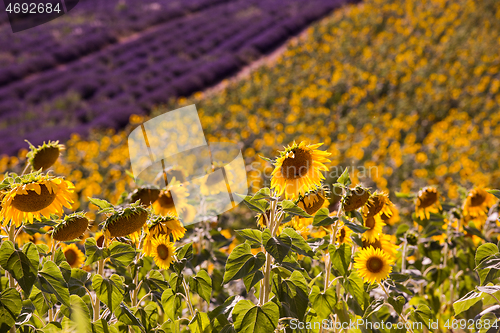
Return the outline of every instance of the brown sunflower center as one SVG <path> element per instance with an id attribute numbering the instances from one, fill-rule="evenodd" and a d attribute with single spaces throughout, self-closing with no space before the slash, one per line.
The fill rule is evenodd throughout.
<path id="1" fill-rule="evenodd" d="M 159 196 L 161 191 L 158 189 L 153 189 L 141 188 L 134 193 L 131 198 L 133 202 L 137 202 L 135 201 L 140 200 L 140 203 L 145 206 L 148 206 L 158 199 Z"/>
<path id="2" fill-rule="evenodd" d="M 358 189 L 354 189 L 350 196 L 346 197 L 343 207 L 346 212 L 355 210 L 363 206 L 369 198 L 370 194 L 368 191 L 362 188 L 356 188 Z"/>
<path id="3" fill-rule="evenodd" d="M 64 253 L 66 260 L 70 265 L 70 266 L 75 264 L 77 260 L 78 256 L 76 252 L 72 249 L 69 249 L 64 252 Z"/>
<path id="4" fill-rule="evenodd" d="M 16 194 L 12 201 L 12 206 L 18 210 L 24 212 L 36 212 L 44 209 L 52 204 L 56 197 L 56 193 L 50 193 L 48 189 L 44 184 L 40 184 L 41 191 L 38 195 L 34 190 L 28 190 L 26 194 Z"/>
<path id="5" fill-rule="evenodd" d="M 219 183 L 223 181 L 224 181 L 223 171 L 217 172 L 214 171 L 216 171 L 220 169 L 221 168 L 216 168 L 213 172 L 209 174 L 207 178 L 206 183 L 207 186 L 211 186 Z"/>
<path id="6" fill-rule="evenodd" d="M 484 203 L 486 199 L 486 195 L 485 195 L 482 193 L 477 191 L 471 196 L 470 200 L 471 206 L 474 207 L 480 206 Z"/>
<path id="7" fill-rule="evenodd" d="M 46 147 L 37 152 L 33 159 L 32 163 L 34 170 L 39 170 L 41 167 L 43 172 L 44 171 L 52 166 L 57 160 L 60 152 L 58 147 Z"/>
<path id="8" fill-rule="evenodd" d="M 308 151 L 300 149 L 295 149 L 292 154 L 284 159 L 281 167 L 281 171 L 286 179 L 297 179 L 305 176 L 309 171 L 312 166 L 313 161 L 311 153 Z"/>
<path id="9" fill-rule="evenodd" d="M 160 259 L 165 260 L 169 257 L 169 251 L 168 247 L 164 244 L 159 244 L 157 248 L 157 252 Z"/>
<path id="10" fill-rule="evenodd" d="M 384 200 L 381 197 L 377 196 L 373 196 L 370 201 L 367 203 L 368 213 L 367 215 L 371 217 L 377 215 L 383 208 L 385 204 Z"/>
<path id="11" fill-rule="evenodd" d="M 365 226 L 369 228 L 369 229 L 373 229 L 375 227 L 376 223 L 374 218 L 373 217 L 369 217 L 367 218 L 366 218 L 365 222 Z"/>
<path id="12" fill-rule="evenodd" d="M 380 258 L 376 257 L 371 257 L 367 260 L 366 267 L 371 273 L 380 273 L 384 265 L 383 261 Z"/>
<path id="13" fill-rule="evenodd" d="M 420 195 L 418 199 L 419 203 L 419 207 L 424 208 L 426 208 L 432 205 L 437 202 L 438 198 L 438 194 L 437 191 L 433 191 L 427 190 L 425 192 Z"/>
<path id="14" fill-rule="evenodd" d="M 310 195 L 315 197 L 313 201 L 312 205 L 308 206 L 307 205 L 304 201 L 304 199 L 301 200 L 302 205 L 301 205 L 306 212 L 310 215 L 314 215 L 323 205 L 325 201 L 325 198 L 320 195 L 316 194 L 310 194 Z"/>
<path id="15" fill-rule="evenodd" d="M 97 245 L 97 246 L 102 248 L 103 247 L 105 238 L 104 235 L 100 235 L 97 239 L 96 241 Z"/>
<path id="16" fill-rule="evenodd" d="M 345 239 L 346 233 L 345 229 L 343 227 L 340 231 L 339 240 L 340 243 L 343 243 Z"/>
<path id="17" fill-rule="evenodd" d="M 175 208 L 175 206 L 173 198 L 170 192 L 162 192 L 159 196 L 157 200 L 161 207 L 164 208 Z"/>

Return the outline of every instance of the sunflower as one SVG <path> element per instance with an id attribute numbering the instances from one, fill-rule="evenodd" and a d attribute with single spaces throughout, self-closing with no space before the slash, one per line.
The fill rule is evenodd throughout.
<path id="1" fill-rule="evenodd" d="M 331 162 L 327 157 L 331 154 L 317 149 L 323 144 L 306 145 L 303 141 L 297 145 L 295 142 L 290 146 L 286 147 L 284 151 L 280 151 L 280 155 L 275 162 L 275 168 L 272 173 L 271 188 L 276 189 L 278 195 L 285 193 L 285 199 L 296 199 L 299 195 L 303 194 L 320 186 L 324 176 L 320 171 L 327 171 L 327 167 L 322 163 Z"/>
<path id="2" fill-rule="evenodd" d="M 337 236 L 337 240 L 339 244 L 343 244 L 344 243 L 348 244 L 352 244 L 352 240 L 350 236 L 351 236 L 352 232 L 351 229 L 344 225 L 340 230 L 338 230 Z"/>
<path id="3" fill-rule="evenodd" d="M 354 263 L 353 267 L 358 270 L 358 275 L 363 278 L 364 281 L 369 283 L 378 282 L 382 281 L 388 277 L 392 270 L 392 265 L 394 264 L 394 260 L 390 258 L 390 256 L 381 249 L 376 249 L 372 246 L 360 249 Z"/>
<path id="4" fill-rule="evenodd" d="M 148 211 L 141 206 L 131 206 L 117 211 L 115 211 L 112 215 L 108 217 L 104 224 L 103 229 L 104 233 L 106 234 L 106 238 L 119 237 L 124 237 L 134 233 L 140 230 L 146 222 L 148 217 Z"/>
<path id="5" fill-rule="evenodd" d="M 233 184 L 233 175 L 229 168 L 227 165 L 223 167 L 222 165 L 217 164 L 214 166 L 212 166 L 212 171 L 208 174 L 204 180 L 200 185 L 200 191 L 202 195 L 207 196 L 212 195 L 216 195 L 222 192 L 226 189 L 230 192 L 227 184 L 229 184 Z M 227 178 L 227 183 L 225 178 L 224 175 L 225 174 Z M 225 170 L 219 172 L 217 171 L 223 169 Z"/>
<path id="6" fill-rule="evenodd" d="M 151 249 L 151 253 L 157 266 L 163 269 L 168 269 L 173 260 L 175 252 L 175 248 L 173 244 L 167 240 L 165 235 L 161 235 L 152 239 Z"/>
<path id="7" fill-rule="evenodd" d="M 388 194 L 384 193 L 375 193 L 371 195 L 363 209 L 364 215 L 368 217 L 372 217 L 379 214 L 384 214 L 390 217 L 392 216 L 392 212 L 390 208 L 393 204 L 388 197 Z"/>
<path id="8" fill-rule="evenodd" d="M 104 233 L 100 231 L 101 232 L 97 232 L 94 236 L 95 239 L 98 247 L 102 248 L 104 246 L 105 242 L 105 237 Z"/>
<path id="9" fill-rule="evenodd" d="M 0 212 L 0 219 L 4 219 L 4 226 L 11 220 L 19 227 L 25 220 L 33 223 L 34 218 L 38 220 L 43 216 L 49 219 L 51 214 L 63 215 L 63 206 L 70 208 L 73 201 L 70 196 L 74 190 L 74 185 L 70 182 L 58 177 L 34 173 L 21 177 L 15 177 L 2 200 L 1 204 L 3 208 Z"/>
<path id="10" fill-rule="evenodd" d="M 175 178 L 175 182 L 182 183 L 186 182 L 187 175 L 186 174 L 185 170 L 182 169 L 178 167 L 173 167 L 166 171 L 167 182 L 167 186 L 170 180 L 171 183 Z"/>
<path id="11" fill-rule="evenodd" d="M 89 220 L 85 216 L 85 214 L 81 213 L 73 213 L 75 214 L 68 215 L 57 225 L 54 228 L 52 234 L 53 239 L 59 241 L 67 241 L 75 239 L 81 237 L 87 229 L 89 224 Z"/>
<path id="12" fill-rule="evenodd" d="M 379 238 L 382 233 L 383 226 L 385 226 L 385 224 L 381 218 L 377 215 L 376 215 L 372 217 L 365 217 L 364 222 L 364 226 L 368 228 L 370 228 L 362 234 L 362 240 L 365 240 L 369 242 L 374 242 L 379 239 Z"/>
<path id="13" fill-rule="evenodd" d="M 30 143 L 28 142 L 30 146 L 30 151 L 27 155 L 28 163 L 32 166 L 33 170 L 40 170 L 45 171 L 53 165 L 57 160 L 59 156 L 61 151 L 65 149 L 64 145 L 60 145 L 58 141 L 50 141 L 47 143 L 43 142 L 43 145 L 36 148 Z"/>
<path id="14" fill-rule="evenodd" d="M 167 236 L 172 235 L 173 241 L 176 241 L 182 238 L 185 234 L 186 230 L 183 226 L 181 222 L 173 216 L 169 215 L 170 216 L 159 216 L 154 219 L 149 227 L 148 234 L 153 237 L 163 235 Z"/>
<path id="15" fill-rule="evenodd" d="M 267 221 L 270 220 L 271 217 L 270 216 L 271 210 L 266 210 L 266 217 L 265 217 L 263 213 L 259 213 L 257 216 L 257 224 L 260 228 L 265 229 L 267 226 Z M 266 218 L 267 217 L 267 220 Z"/>
<path id="16" fill-rule="evenodd" d="M 174 215 L 178 216 L 176 209 L 182 209 L 188 205 L 187 200 L 189 194 L 184 186 L 176 186 L 172 188 L 171 187 L 170 191 L 162 190 L 157 200 L 153 204 L 152 206 L 155 213 L 163 216 Z M 174 196 L 176 199 L 177 207 L 174 201 Z"/>
<path id="17" fill-rule="evenodd" d="M 430 213 L 437 213 L 441 210 L 441 205 L 439 201 L 439 193 L 436 188 L 432 187 L 425 187 L 418 192 L 416 203 L 416 216 L 421 220 L 430 218 Z"/>
<path id="18" fill-rule="evenodd" d="M 396 258 L 397 252 L 399 247 L 392 242 L 391 240 L 391 236 L 386 234 L 381 234 L 378 240 L 377 240 L 373 242 L 369 242 L 366 240 L 363 241 L 363 248 L 367 248 L 371 246 L 376 249 L 380 249 L 387 254 L 390 258 L 395 260 Z"/>
<path id="19" fill-rule="evenodd" d="M 490 207 L 494 205 L 496 201 L 495 196 L 488 192 L 484 189 L 480 188 L 476 188 L 469 192 L 463 206 L 463 212 L 465 217 L 472 220 L 478 218 L 483 219 L 487 216 L 487 212 Z"/>
<path id="20" fill-rule="evenodd" d="M 342 207 L 345 212 L 352 211 L 364 206 L 367 202 L 370 197 L 370 193 L 368 189 L 358 185 L 353 189 L 351 189 L 342 200 Z"/>
<path id="21" fill-rule="evenodd" d="M 85 261 L 85 257 L 81 250 L 75 245 L 77 244 L 71 244 L 69 245 L 63 245 L 63 252 L 68 263 L 72 268 L 77 268 L 81 266 L 84 262 Z"/>
<path id="22" fill-rule="evenodd" d="M 141 205 L 148 207 L 149 206 L 158 199 L 159 196 L 161 192 L 159 189 L 153 188 L 142 187 L 135 190 L 131 195 L 131 202 L 133 203 L 139 200 Z"/>
<path id="23" fill-rule="evenodd" d="M 389 205 L 389 208 L 391 212 L 391 215 L 385 214 L 386 213 L 381 213 L 380 216 L 384 222 L 388 225 L 392 225 L 391 226 L 399 222 L 400 220 L 399 212 L 395 205 Z"/>
<path id="24" fill-rule="evenodd" d="M 311 191 L 305 194 L 305 196 L 301 196 L 297 204 L 303 210 L 310 215 L 314 215 L 320 208 L 330 205 L 326 198 L 325 191 L 322 189 L 318 189 L 320 190 Z"/>

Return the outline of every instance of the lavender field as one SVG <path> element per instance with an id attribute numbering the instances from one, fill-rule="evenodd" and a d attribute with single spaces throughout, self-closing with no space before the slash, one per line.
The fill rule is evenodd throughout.
<path id="1" fill-rule="evenodd" d="M 14 154 L 25 145 L 24 138 L 36 144 L 49 139 L 66 140 L 73 132 L 84 136 L 93 128 L 121 128 L 127 124 L 130 114 L 146 114 L 155 105 L 167 102 L 171 97 L 186 96 L 210 86 L 230 76 L 249 63 L 274 50 L 290 37 L 297 34 L 312 22 L 326 15 L 334 9 L 352 0 L 313 0 L 305 2 L 301 0 L 147 0 L 143 1 L 103 0 L 83 1 L 69 14 L 51 22 L 16 34 L 12 34 L 2 3 L 0 7 L 0 109 L 0 154 Z"/>

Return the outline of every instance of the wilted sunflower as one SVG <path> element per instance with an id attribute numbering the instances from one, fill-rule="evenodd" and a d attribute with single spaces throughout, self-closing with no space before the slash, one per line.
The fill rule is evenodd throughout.
<path id="1" fill-rule="evenodd" d="M 161 235 L 152 239 L 151 249 L 151 253 L 157 266 L 163 269 L 168 269 L 173 260 L 175 252 L 175 248 L 173 244 L 167 240 L 165 235 Z"/>
<path id="2" fill-rule="evenodd" d="M 157 200 L 161 192 L 159 189 L 153 188 L 142 187 L 137 189 L 132 193 L 130 198 L 132 203 L 137 202 L 135 201 L 140 200 L 140 204 L 147 207 Z"/>
<path id="3" fill-rule="evenodd" d="M 45 171 L 53 165 L 57 160 L 59 156 L 61 151 L 65 149 L 64 145 L 60 145 L 58 141 L 50 141 L 47 143 L 44 142 L 42 146 L 38 146 L 36 149 L 32 144 L 28 142 L 30 146 L 30 151 L 27 155 L 28 162 L 32 167 L 36 171 L 40 170 Z"/>
<path id="4" fill-rule="evenodd" d="M 387 216 L 392 216 L 392 212 L 390 206 L 393 206 L 393 204 L 388 197 L 388 194 L 384 193 L 373 193 L 368 200 L 366 204 L 363 209 L 364 215 L 368 217 L 372 217 L 378 214 L 384 214 Z"/>
<path id="5" fill-rule="evenodd" d="M 440 209 L 441 209 L 441 205 L 439 201 L 439 193 L 436 188 L 432 187 L 425 187 L 418 192 L 416 203 L 416 216 L 421 220 L 430 218 L 430 213 L 439 213 Z"/>
<path id="6" fill-rule="evenodd" d="M 60 221 L 60 223 L 54 227 L 52 234 L 52 239 L 59 241 L 67 241 L 75 239 L 81 237 L 88 228 L 89 221 L 84 213 L 73 213 L 73 214 L 65 216 L 64 220 Z"/>
<path id="7" fill-rule="evenodd" d="M 488 192 L 484 189 L 480 188 L 472 189 L 468 194 L 463 206 L 463 212 L 465 217 L 472 219 L 483 217 L 486 217 L 487 212 L 489 208 L 495 204 L 496 200 L 495 196 Z"/>
<path id="8" fill-rule="evenodd" d="M 350 193 L 346 194 L 342 200 L 342 207 L 345 212 L 352 211 L 364 206 L 367 202 L 370 196 L 370 193 L 368 189 L 358 185 L 354 189 L 350 189 Z"/>
<path id="9" fill-rule="evenodd" d="M 72 203 L 71 194 L 74 190 L 74 185 L 70 182 L 58 177 L 55 177 L 38 173 L 33 173 L 28 175 L 20 177 L 14 177 L 12 182 L 6 192 L 1 204 L 3 208 L 0 212 L 0 219 L 4 219 L 4 225 L 12 220 L 18 227 L 25 221 L 32 223 L 34 219 L 41 219 L 41 215 L 49 219 L 51 214 L 63 215 L 63 206 L 70 208 Z"/>
<path id="10" fill-rule="evenodd" d="M 64 245 L 63 243 L 62 249 L 65 256 L 66 260 L 71 267 L 73 268 L 77 268 L 81 266 L 84 262 L 85 261 L 85 257 L 81 250 L 75 245 L 77 244 Z"/>
<path id="11" fill-rule="evenodd" d="M 327 157 L 331 154 L 317 149 L 323 144 L 306 145 L 303 141 L 298 146 L 295 142 L 290 146 L 286 147 L 284 151 L 280 151 L 280 157 L 277 158 L 274 171 L 272 172 L 271 187 L 276 189 L 278 195 L 285 193 L 285 199 L 296 199 L 301 195 L 320 186 L 324 177 L 321 171 L 327 171 L 327 167 L 322 163 L 331 162 Z"/>
<path id="12" fill-rule="evenodd" d="M 389 257 L 389 255 L 380 249 L 375 249 L 371 246 L 369 247 L 360 249 L 358 255 L 355 259 L 353 267 L 358 270 L 358 275 L 363 278 L 363 280 L 370 283 L 382 281 L 388 277 L 392 270 L 392 265 L 394 264 L 394 260 Z"/>
<path id="13" fill-rule="evenodd" d="M 372 217 L 365 217 L 364 220 L 364 226 L 368 228 L 370 228 L 362 234 L 362 239 L 367 241 L 370 242 L 374 242 L 379 239 L 379 238 L 382 233 L 383 226 L 385 226 L 385 224 L 380 217 L 381 216 L 376 215 Z"/>
<path id="14" fill-rule="evenodd" d="M 153 237 L 163 235 L 167 236 L 172 235 L 173 241 L 177 241 L 183 237 L 186 231 L 181 222 L 175 217 L 171 215 L 166 216 L 159 216 L 154 219 L 151 223 L 149 227 L 148 233 Z"/>
<path id="15" fill-rule="evenodd" d="M 311 191 L 307 193 L 303 196 L 300 196 L 298 203 L 297 201 L 297 206 L 304 210 L 308 214 L 313 216 L 321 208 L 330 205 L 326 198 L 326 194 L 323 188 L 317 190 Z"/>
<path id="16" fill-rule="evenodd" d="M 346 226 L 344 225 L 338 230 L 337 235 L 337 240 L 339 244 L 343 244 L 344 243 L 348 244 L 352 244 L 351 233 L 352 235 L 352 230 Z"/>
<path id="17" fill-rule="evenodd" d="M 399 247 L 392 242 L 391 240 L 391 236 L 386 234 L 381 234 L 379 238 L 379 239 L 374 242 L 369 242 L 365 240 L 363 242 L 363 248 L 367 248 L 371 246 L 376 249 L 380 249 L 386 253 L 390 258 L 395 260 L 396 258 L 397 252 Z"/>
<path id="18" fill-rule="evenodd" d="M 230 190 L 227 184 L 233 184 L 233 175 L 230 169 L 227 165 L 223 167 L 223 172 L 222 170 L 222 166 L 216 166 L 218 165 L 212 167 L 212 171 L 208 175 L 205 180 L 205 181 L 200 184 L 200 190 L 201 194 L 207 196 L 212 195 L 216 195 L 222 192 L 227 189 L 230 193 Z M 225 179 L 224 174 L 226 175 L 228 183 Z M 220 172 L 217 170 L 221 170 Z"/>
<path id="19" fill-rule="evenodd" d="M 157 200 L 152 205 L 155 214 L 164 215 L 162 216 L 174 215 L 178 216 L 176 209 L 181 209 L 188 205 L 187 198 L 189 194 L 184 186 L 175 186 L 169 191 L 162 190 Z M 175 205 L 173 197 L 172 192 L 176 198 L 176 203 Z"/>
<path id="20" fill-rule="evenodd" d="M 148 217 L 148 211 L 141 206 L 136 206 L 132 205 L 124 209 L 117 210 L 109 217 L 107 219 L 104 224 L 103 229 L 108 238 L 117 237 L 124 237 L 134 233 L 140 230 L 146 222 Z"/>

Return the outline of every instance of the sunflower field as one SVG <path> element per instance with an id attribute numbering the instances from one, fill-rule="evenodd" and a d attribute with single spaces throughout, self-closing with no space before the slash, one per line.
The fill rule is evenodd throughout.
<path id="1" fill-rule="evenodd" d="M 84 137 L 74 133 L 66 142 L 46 140 L 42 145 L 28 143 L 16 156 L 2 155 L 0 165 L 0 332 L 130 332 L 260 332 L 411 332 L 500 332 L 500 55 L 500 2 L 493 0 L 367 0 L 355 5 L 345 5 L 289 42 L 279 57 L 213 89 L 154 106 L 149 115 L 133 114 L 126 129 L 99 129 Z M 179 217 L 197 214 L 192 195 L 174 186 L 187 180 L 189 171 L 179 167 L 163 170 L 163 177 L 176 180 L 160 188 L 136 183 L 131 170 L 127 138 L 133 129 L 160 114 L 192 104 L 197 106 L 207 142 L 239 141 L 246 167 L 249 191 L 239 206 L 215 218 L 206 214 L 198 224 L 188 224 Z M 210 184 L 202 184 L 198 199 L 203 201 L 210 193 L 209 186 L 224 179 L 212 179 Z M 174 197 L 181 196 L 183 205 L 174 204 Z M 226 177 L 241 177 L 228 169 Z"/>

